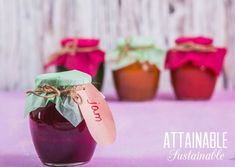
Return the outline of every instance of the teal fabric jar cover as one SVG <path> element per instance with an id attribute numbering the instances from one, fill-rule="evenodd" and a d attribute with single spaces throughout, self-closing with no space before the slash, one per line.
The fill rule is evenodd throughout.
<path id="1" fill-rule="evenodd" d="M 31 112 L 41 107 L 46 107 L 49 102 L 55 103 L 55 107 L 59 113 L 76 127 L 83 119 L 78 105 L 71 97 L 67 95 L 53 96 L 49 98 L 44 98 L 36 95 L 32 93 L 28 93 L 26 98 L 25 115 L 26 116 Z M 49 85 L 55 87 L 59 90 L 64 90 L 64 89 L 84 84 L 91 83 L 91 79 L 92 80 L 90 75 L 79 71 L 73 70 L 74 71 L 69 71 L 56 73 L 52 73 L 42 74 L 36 77 L 35 81 L 36 87 L 37 88 L 47 85 Z M 50 93 L 48 94 L 41 92 L 40 95 L 43 96 L 50 96 Z"/>
<path id="2" fill-rule="evenodd" d="M 155 65 L 160 69 L 163 69 L 164 65 L 165 52 L 161 49 L 155 47 L 154 44 L 153 40 L 151 38 L 143 37 L 135 36 L 137 37 L 132 37 L 124 39 L 125 38 L 118 40 L 118 43 L 116 49 L 108 54 L 109 56 L 109 60 L 114 63 L 113 64 L 113 69 L 116 70 L 127 66 L 136 62 L 141 62 L 139 63 L 148 62 Z"/>

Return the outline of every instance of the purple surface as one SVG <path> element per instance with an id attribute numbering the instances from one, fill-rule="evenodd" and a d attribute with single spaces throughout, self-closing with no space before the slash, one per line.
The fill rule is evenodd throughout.
<path id="1" fill-rule="evenodd" d="M 198 101 L 194 102 L 190 101 L 175 101 L 171 94 L 162 94 L 156 99 L 152 101 L 140 103 L 128 102 L 119 102 L 114 98 L 107 96 L 108 100 L 116 121 L 118 135 L 115 144 L 103 147 L 101 146 L 98 147 L 91 162 L 83 166 L 86 167 L 104 167 L 108 166 L 117 167 L 121 166 L 126 167 L 142 167 L 140 166 L 154 167 L 158 166 L 165 167 L 187 167 L 189 166 L 194 167 L 198 166 L 207 167 L 235 167 L 235 92 L 222 92 L 216 94 L 211 101 Z M 28 126 L 28 119 L 23 119 L 24 97 L 24 93 L 9 93 L 1 92 L 0 95 L 1 106 L 0 104 L 1 120 L 0 129 L 1 133 L 0 138 L 0 167 L 38 167 L 43 166 L 38 159 L 33 146 Z M 163 148 L 164 131 L 228 131 L 228 149 L 224 151 L 225 155 L 224 160 L 218 161 L 167 161 L 167 157 L 168 151 Z"/>

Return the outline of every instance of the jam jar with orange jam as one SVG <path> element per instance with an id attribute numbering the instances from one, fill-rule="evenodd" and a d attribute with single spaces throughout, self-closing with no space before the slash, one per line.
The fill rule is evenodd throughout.
<path id="1" fill-rule="evenodd" d="M 124 39 L 119 39 L 117 48 L 109 54 L 111 60 L 112 58 L 114 63 L 113 68 L 113 74 L 114 82 L 117 93 L 120 100 L 135 101 L 143 101 L 153 99 L 155 96 L 158 88 L 160 77 L 160 69 L 164 61 L 164 52 L 161 50 L 155 47 L 153 42 L 150 38 L 144 37 L 139 37 L 135 36 L 137 37 L 132 37 Z"/>
<path id="2" fill-rule="evenodd" d="M 91 76 L 85 73 L 77 71 L 67 71 L 69 72 L 51 73 L 39 75 L 35 80 L 36 84 L 36 89 L 32 91 L 27 91 L 26 105 L 25 114 L 29 114 L 29 122 L 32 139 L 37 153 L 43 164 L 50 166 L 68 166 L 79 165 L 88 162 L 92 157 L 97 143 L 91 134 L 86 121 L 82 115 L 80 107 L 78 102 L 82 100 L 80 95 L 76 91 L 80 86 L 91 82 Z"/>
<path id="3" fill-rule="evenodd" d="M 224 57 L 226 53 L 226 49 L 224 48 L 214 47 L 212 39 L 204 37 L 183 37 L 176 39 L 176 46 L 168 51 L 166 60 L 165 65 L 167 69 L 170 69 L 171 78 L 171 82 L 177 99 L 186 100 L 203 100 L 210 99 L 213 94 L 218 76 L 222 70 Z"/>

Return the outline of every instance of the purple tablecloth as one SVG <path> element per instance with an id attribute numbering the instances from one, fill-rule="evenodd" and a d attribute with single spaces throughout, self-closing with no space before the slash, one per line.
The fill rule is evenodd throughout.
<path id="1" fill-rule="evenodd" d="M 140 167 L 144 166 L 149 167 L 169 167 L 173 166 L 182 167 L 200 167 L 235 167 L 235 92 L 222 92 L 214 95 L 213 99 L 209 101 L 175 101 L 172 94 L 162 94 L 156 99 L 152 101 L 139 103 L 133 102 L 119 102 L 111 96 L 107 96 L 107 99 L 113 112 L 117 126 L 117 141 L 112 145 L 103 147 L 98 146 L 91 162 L 83 166 L 86 167 L 106 167 L 110 166 L 115 167 Z M 1 115 L 0 132 L 0 167 L 36 167 L 43 166 L 38 159 L 32 143 L 28 125 L 28 119 L 23 119 L 24 97 L 24 93 L 10 93 L 0 92 L 0 99 L 1 103 L 0 108 Z M 184 161 L 176 160 L 171 162 L 167 160 L 168 150 L 163 148 L 164 133 L 167 131 L 181 131 L 185 132 L 190 131 L 228 131 L 228 149 L 225 150 L 225 156 L 224 160 L 204 161 Z"/>

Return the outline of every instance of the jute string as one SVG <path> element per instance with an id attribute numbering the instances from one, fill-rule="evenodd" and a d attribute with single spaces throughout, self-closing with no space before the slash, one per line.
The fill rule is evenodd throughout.
<path id="1" fill-rule="evenodd" d="M 154 45 L 151 45 L 139 47 L 131 47 L 130 44 L 130 38 L 127 38 L 125 41 L 125 45 L 122 50 L 120 54 L 119 59 L 120 60 L 125 57 L 129 55 L 127 53 L 130 51 L 141 51 L 150 49 L 154 47 Z"/>
<path id="2" fill-rule="evenodd" d="M 45 85 L 37 87 L 35 90 L 31 90 L 26 92 L 28 94 L 33 94 L 40 97 L 47 99 L 52 98 L 59 96 L 65 95 L 66 96 L 70 96 L 76 103 L 81 104 L 82 102 L 82 98 L 78 92 L 78 91 L 83 89 L 83 90 L 85 89 L 80 86 L 76 86 L 68 87 L 64 89 L 61 90 L 51 85 L 47 84 L 45 84 Z M 41 95 L 44 93 L 45 93 L 45 95 Z"/>
<path id="3" fill-rule="evenodd" d="M 192 42 L 185 42 L 187 43 L 178 44 L 173 48 L 171 49 L 174 51 L 179 51 L 186 52 L 190 51 L 205 52 L 215 52 L 216 50 L 216 48 L 212 45 L 206 45 L 196 44 Z"/>
<path id="4" fill-rule="evenodd" d="M 60 56 L 65 54 L 67 53 L 71 55 L 73 55 L 78 52 L 86 53 L 89 52 L 95 51 L 99 49 L 99 47 L 98 46 L 88 47 L 78 47 L 77 45 L 77 41 L 73 40 L 75 41 L 71 41 L 67 43 L 66 44 L 66 45 L 56 52 L 52 54 L 49 58 L 49 62 L 50 62 L 54 60 Z"/>

